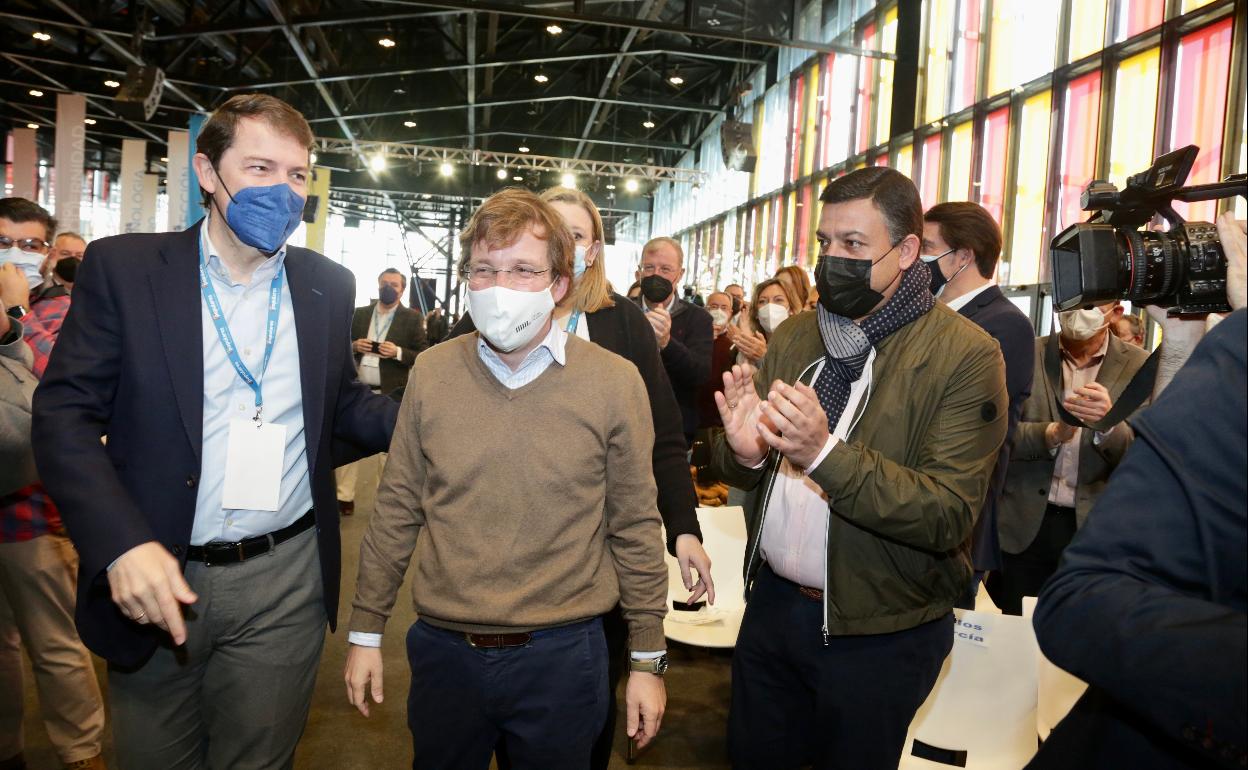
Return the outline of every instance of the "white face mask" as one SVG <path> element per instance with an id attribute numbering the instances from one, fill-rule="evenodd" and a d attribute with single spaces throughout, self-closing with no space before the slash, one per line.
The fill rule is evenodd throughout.
<path id="1" fill-rule="evenodd" d="M 763 329 L 770 334 L 785 320 L 789 317 L 789 310 L 781 305 L 774 303 L 770 303 L 759 307 L 758 312 L 759 322 Z"/>
<path id="2" fill-rule="evenodd" d="M 523 291 L 497 286 L 480 290 L 468 290 L 467 295 L 469 311 L 477 329 L 493 347 L 502 352 L 511 352 L 527 344 L 543 327 L 555 308 L 555 303 L 549 287 L 536 291 Z"/>
<path id="3" fill-rule="evenodd" d="M 1094 308 L 1070 310 L 1061 312 L 1058 316 L 1062 335 L 1072 340 L 1083 341 L 1090 339 L 1107 326 L 1108 322 L 1105 314 L 1099 308 Z"/>
<path id="4" fill-rule="evenodd" d="M 721 327 L 727 324 L 730 319 L 729 313 L 720 308 L 716 308 L 709 311 L 714 325 Z"/>
<path id="5" fill-rule="evenodd" d="M 45 259 L 44 255 L 34 252 L 23 251 L 15 245 L 0 252 L 0 264 L 15 264 L 27 278 L 30 288 L 34 288 L 44 281 L 40 272 L 40 268 Z"/>

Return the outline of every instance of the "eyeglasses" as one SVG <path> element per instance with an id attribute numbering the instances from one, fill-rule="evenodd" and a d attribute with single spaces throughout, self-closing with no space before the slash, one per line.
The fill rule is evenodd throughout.
<path id="1" fill-rule="evenodd" d="M 16 245 L 20 250 L 45 253 L 51 244 L 39 238 L 14 239 L 7 236 L 0 235 L 0 249 L 7 249 Z"/>
<path id="2" fill-rule="evenodd" d="M 666 265 L 659 266 L 643 264 L 640 269 L 641 274 L 646 275 L 652 275 L 657 273 L 665 277 L 671 278 L 677 274 L 679 269 Z"/>
<path id="3" fill-rule="evenodd" d="M 509 281 L 512 285 L 524 287 L 537 285 L 545 274 L 550 272 L 550 268 L 539 269 L 526 265 L 519 265 L 510 269 L 497 269 L 486 265 L 476 264 L 470 264 L 458 271 L 461 279 L 467 281 L 471 288 L 485 288 L 496 284 L 500 273 L 508 275 Z"/>

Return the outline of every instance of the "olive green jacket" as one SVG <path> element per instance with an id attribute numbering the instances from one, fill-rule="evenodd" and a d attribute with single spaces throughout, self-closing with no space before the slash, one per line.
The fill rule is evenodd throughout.
<path id="1" fill-rule="evenodd" d="M 1006 436 L 1008 402 L 1002 356 L 995 339 L 939 302 L 930 312 L 884 339 L 877 347 L 869 393 L 860 403 L 853 428 L 809 474 L 829 498 L 824 635 L 863 635 L 900 631 L 946 615 L 970 580 L 969 539 L 975 517 L 982 507 L 998 450 Z M 776 331 L 754 382 L 762 398 L 774 380 L 810 382 L 825 353 L 814 312 L 795 315 Z M 727 483 L 753 492 L 746 511 L 748 537 L 745 573 L 747 591 L 762 562 L 759 546 L 764 514 L 781 457 L 773 450 L 762 467 L 753 470 L 737 463 L 721 431 L 714 442 L 713 464 Z"/>

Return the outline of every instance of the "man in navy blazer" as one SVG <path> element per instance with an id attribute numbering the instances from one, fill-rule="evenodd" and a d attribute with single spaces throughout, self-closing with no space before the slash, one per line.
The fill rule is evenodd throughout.
<path id="1" fill-rule="evenodd" d="M 971 202 L 948 202 L 934 206 L 925 215 L 923 246 L 926 260 L 931 268 L 933 292 L 952 309 L 981 327 L 999 343 L 1004 360 L 1009 403 L 1006 441 L 1002 444 L 984 505 L 972 531 L 972 561 L 975 573 L 969 593 L 958 606 L 973 608 L 979 582 L 985 573 L 1001 569 L 1001 559 L 997 525 L 998 509 L 1009 462 L 1010 446 L 1025 403 L 1031 392 L 1034 370 L 1035 332 L 1028 317 L 1002 294 L 994 279 L 1002 244 L 1000 228 L 984 208 Z"/>
<path id="2" fill-rule="evenodd" d="M 194 165 L 209 214 L 183 233 L 123 235 L 94 241 L 75 284 L 75 302 L 34 402 L 34 445 L 38 466 L 81 556 L 76 619 L 83 642 L 109 662 L 109 694 L 117 754 L 123 768 L 276 767 L 288 764 L 306 720 L 326 623 L 334 625 L 339 597 L 340 542 L 333 474 L 334 465 L 387 449 L 397 414 L 396 404 L 357 382 L 348 337 L 356 290 L 350 272 L 311 250 L 284 245 L 299 221 L 307 186 L 312 132 L 299 112 L 271 96 L 245 95 L 232 98 L 215 111 L 200 134 Z"/>

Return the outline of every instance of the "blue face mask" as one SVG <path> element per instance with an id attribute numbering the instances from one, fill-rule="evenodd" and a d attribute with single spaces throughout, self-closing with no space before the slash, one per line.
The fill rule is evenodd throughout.
<path id="1" fill-rule="evenodd" d="M 584 273 L 587 268 L 586 260 L 587 248 L 582 245 L 576 245 L 574 251 L 574 277 L 579 277 Z"/>
<path id="2" fill-rule="evenodd" d="M 297 228 L 301 220 L 305 199 L 299 195 L 287 183 L 243 188 L 236 197 L 221 183 L 231 200 L 226 212 L 226 222 L 241 242 L 257 249 L 269 257 L 275 254 Z"/>

